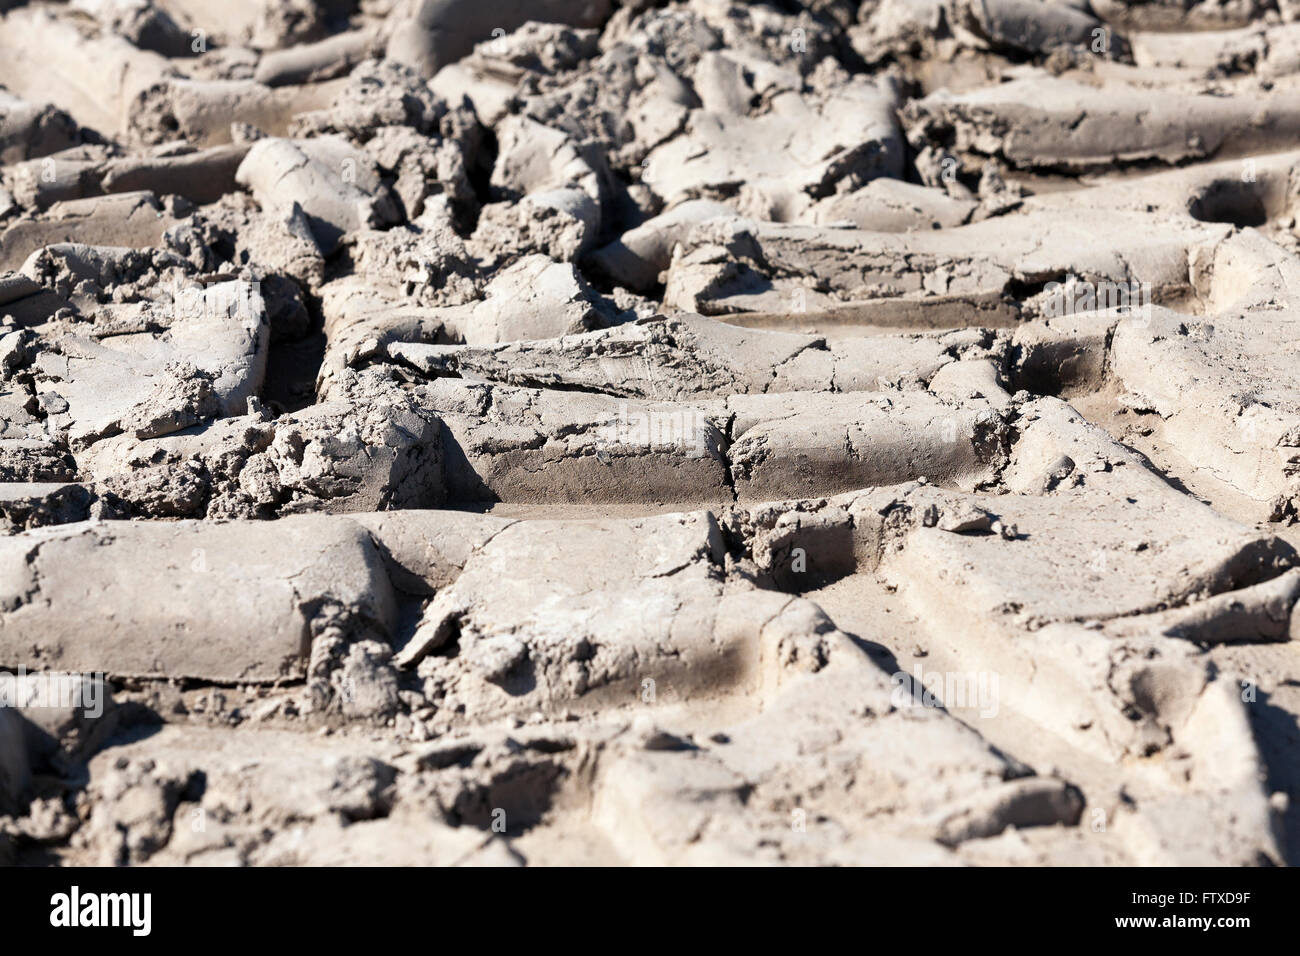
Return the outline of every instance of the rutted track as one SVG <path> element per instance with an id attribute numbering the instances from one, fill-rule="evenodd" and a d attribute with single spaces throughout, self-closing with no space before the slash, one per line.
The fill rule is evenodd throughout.
<path id="1" fill-rule="evenodd" d="M 0 676 L 0 742 L 0 861 L 133 864 L 1285 864 L 1300 861 L 1300 616 L 1300 350 L 1299 166 L 1300 32 L 1291 3 L 883 0 L 792 3 L 404 0 L 370 4 L 251 0 L 215 15 L 182 0 L 22 5 L 0 16 Z"/>

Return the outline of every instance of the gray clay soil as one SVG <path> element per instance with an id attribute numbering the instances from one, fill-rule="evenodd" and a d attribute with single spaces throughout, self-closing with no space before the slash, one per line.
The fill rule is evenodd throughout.
<path id="1" fill-rule="evenodd" d="M 15 864 L 523 864 L 1256 865 L 1300 862 L 1300 87 L 1298 0 L 675 0 L 88 0 L 0 4 L 0 855 Z"/>

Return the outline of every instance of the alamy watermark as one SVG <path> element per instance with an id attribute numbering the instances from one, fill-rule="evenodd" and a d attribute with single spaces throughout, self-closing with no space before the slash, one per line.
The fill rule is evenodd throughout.
<path id="1" fill-rule="evenodd" d="M 15 673 L 0 673 L 0 707 L 19 709 L 53 708 L 78 709 L 87 717 L 96 719 L 103 715 L 107 685 L 104 674 L 82 674 L 63 672 L 39 672 L 28 674 L 24 666 Z"/>
<path id="2" fill-rule="evenodd" d="M 958 672 L 925 671 L 919 662 L 914 665 L 911 675 L 901 670 L 891 675 L 891 702 L 896 709 L 902 710 L 920 706 L 971 709 L 976 709 L 982 718 L 994 718 L 999 710 L 999 674 L 984 671 Z"/>
<path id="3" fill-rule="evenodd" d="M 61 928 L 87 928 L 118 927 L 130 929 L 134 937 L 150 936 L 151 928 L 152 894 L 148 892 L 82 892 L 78 885 L 72 885 L 67 892 L 54 894 L 50 900 L 51 910 L 49 920 L 51 926 Z"/>
<path id="4" fill-rule="evenodd" d="M 1150 283 L 1133 280 L 1121 283 L 1106 281 L 1095 283 L 1070 275 L 1065 282 L 1048 282 L 1044 287 L 1042 305 L 1044 317 L 1055 318 L 1097 311 L 1121 310 L 1145 324 L 1151 320 L 1152 296 Z"/>
<path id="5" fill-rule="evenodd" d="M 700 458 L 708 455 L 707 435 L 711 426 L 708 416 L 702 411 L 687 408 L 669 411 L 647 410 L 630 410 L 625 402 L 620 405 L 616 419 L 597 431 L 598 446 L 604 449 L 632 449 L 669 451 L 683 449 L 688 457 Z"/>
<path id="6" fill-rule="evenodd" d="M 250 319 L 264 311 L 264 302 L 259 283 L 242 280 L 234 280 L 205 287 L 175 285 L 172 292 L 172 304 L 177 318 L 229 318 Z"/>

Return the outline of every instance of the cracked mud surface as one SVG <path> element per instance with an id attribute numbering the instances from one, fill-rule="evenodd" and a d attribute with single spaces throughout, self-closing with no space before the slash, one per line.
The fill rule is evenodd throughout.
<path id="1" fill-rule="evenodd" d="M 331 0 L 81 0 L 0 6 L 0 862 L 24 865 L 542 864 L 1285 865 L 1300 862 L 1300 319 L 1300 5 L 1291 0 L 831 0 L 737 4 L 718 0 Z"/>

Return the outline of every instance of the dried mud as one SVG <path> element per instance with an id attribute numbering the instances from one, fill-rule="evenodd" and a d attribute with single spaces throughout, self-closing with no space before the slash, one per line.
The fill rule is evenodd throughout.
<path id="1" fill-rule="evenodd" d="M 1285 865 L 1300 861 L 1300 353 L 1293 310 L 1300 310 L 1300 5 L 1291 0 L 816 0 L 746 4 L 714 0 L 236 0 L 78 0 L 0 5 L 0 582 L 0 864 L 253 865 Z"/>

